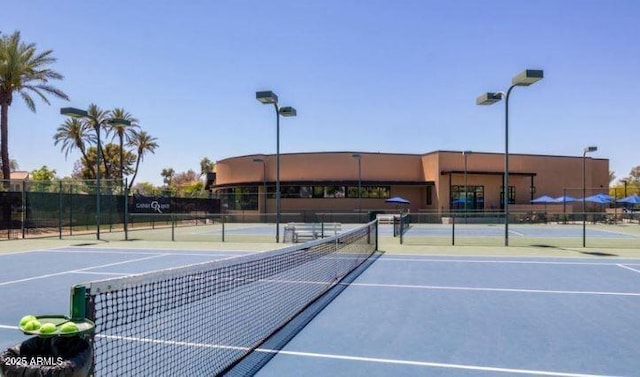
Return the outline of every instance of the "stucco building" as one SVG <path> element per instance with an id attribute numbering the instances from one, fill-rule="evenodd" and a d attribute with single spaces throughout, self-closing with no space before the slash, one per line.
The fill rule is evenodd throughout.
<path id="1" fill-rule="evenodd" d="M 504 155 L 500 153 L 449 151 L 436 151 L 423 154 L 348 152 L 293 153 L 280 155 L 281 212 L 312 211 L 368 211 L 392 208 L 383 201 L 389 197 L 400 196 L 412 202 L 408 208 L 411 212 L 433 212 L 442 213 L 464 209 L 477 212 L 498 211 L 502 208 L 502 191 L 504 176 Z M 530 200 L 543 194 L 554 197 L 565 195 L 582 197 L 584 163 L 584 178 L 587 195 L 608 191 L 609 179 L 609 159 L 588 157 L 521 154 L 510 154 L 509 163 L 510 168 L 508 197 L 511 211 L 531 209 Z M 223 199 L 223 207 L 229 211 L 254 211 L 258 213 L 275 213 L 276 155 L 246 155 L 217 161 L 215 181 L 211 188 Z"/>

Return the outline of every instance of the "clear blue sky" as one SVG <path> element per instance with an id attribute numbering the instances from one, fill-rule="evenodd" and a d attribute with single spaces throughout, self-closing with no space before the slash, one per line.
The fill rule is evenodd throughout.
<path id="1" fill-rule="evenodd" d="M 581 156 L 584 146 L 595 144 L 600 149 L 591 156 L 610 159 L 610 167 L 620 179 L 639 164 L 640 89 L 640 0 L 449 1 L 407 0 L 242 1 L 238 0 L 142 1 L 31 0 L 3 2 L 0 29 L 4 34 L 20 30 L 25 41 L 36 43 L 39 49 L 52 49 L 64 81 L 54 83 L 71 97 L 70 103 L 54 99 L 51 106 L 38 101 L 35 115 L 17 97 L 9 112 L 10 157 L 17 160 L 22 171 L 46 165 L 62 176 L 70 175 L 79 153 L 66 157 L 53 143 L 54 130 L 65 120 L 59 113 L 60 106 L 86 107 L 93 102 L 104 108 L 123 107 L 139 119 L 143 129 L 158 139 L 159 148 L 145 159 L 137 180 L 161 184 L 160 170 L 171 166 L 177 172 L 198 169 L 203 156 L 213 160 L 254 153 L 275 153 L 276 132 L 273 108 L 256 102 L 255 91 L 271 89 L 279 95 L 281 105 L 292 105 L 298 109 L 298 117 L 281 120 L 281 152 L 349 151 L 426 153 L 437 149 L 504 152 L 504 105 L 475 106 L 475 98 L 484 91 L 507 90 L 513 76 L 526 68 L 545 69 L 544 80 L 528 88 L 515 88 L 510 101 L 510 152 Z"/>

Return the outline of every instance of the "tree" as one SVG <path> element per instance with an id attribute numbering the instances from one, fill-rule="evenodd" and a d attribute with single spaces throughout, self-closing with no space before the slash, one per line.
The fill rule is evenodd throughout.
<path id="1" fill-rule="evenodd" d="M 91 103 L 87 111 L 88 116 L 83 121 L 87 123 L 87 126 L 93 128 L 96 133 L 96 138 L 99 137 L 98 133 L 101 133 L 103 129 L 107 130 L 107 126 L 108 122 L 111 117 L 111 113 L 107 110 L 102 110 L 98 105 Z M 103 158 L 101 161 L 103 165 L 104 176 L 105 177 L 110 177 L 111 175 L 107 159 Z M 100 144 L 100 150 L 101 156 L 105 156 L 104 147 L 102 141 Z M 94 160 L 95 165 L 96 160 Z"/>
<path id="2" fill-rule="evenodd" d="M 161 173 L 162 178 L 163 176 L 163 181 L 165 185 L 170 186 L 172 185 L 172 180 L 175 174 L 175 172 L 173 168 L 164 168 Z"/>
<path id="3" fill-rule="evenodd" d="M 616 176 L 614 171 L 609 171 L 609 183 L 613 182 L 615 180 Z"/>
<path id="4" fill-rule="evenodd" d="M 30 172 L 30 179 L 34 181 L 53 181 L 56 177 L 56 170 L 54 169 L 50 169 L 45 165 L 38 169 L 36 169 Z"/>
<path id="5" fill-rule="evenodd" d="M 30 172 L 30 183 L 31 191 L 45 192 L 46 191 L 51 192 L 55 192 L 59 189 L 58 185 L 53 185 L 53 180 L 56 179 L 56 169 L 49 169 L 45 164 L 40 168 L 34 170 Z"/>
<path id="6" fill-rule="evenodd" d="M 213 172 L 215 168 L 215 162 L 210 161 L 207 157 L 205 157 L 200 161 L 200 166 L 201 176 L 205 176 L 209 173 Z"/>
<path id="7" fill-rule="evenodd" d="M 120 156 L 124 156 L 123 167 L 125 174 L 131 174 L 133 171 L 133 165 L 136 161 L 136 157 L 132 152 L 128 151 L 121 154 L 120 148 L 116 144 L 110 143 L 102 147 L 103 151 L 101 155 L 103 163 L 100 166 L 101 178 L 115 180 L 119 179 L 119 174 Z M 77 176 L 83 179 L 96 179 L 94 167 L 96 166 L 97 154 L 97 147 L 91 146 L 87 151 L 80 164 L 76 168 Z"/>
<path id="8" fill-rule="evenodd" d="M 135 130 L 139 128 L 138 119 L 134 118 L 130 113 L 124 110 L 124 108 L 116 108 L 111 111 L 111 117 L 114 119 L 123 119 L 129 121 L 130 125 L 119 123 L 114 123 L 109 126 L 109 132 L 113 132 L 114 134 L 113 138 L 119 138 L 120 156 L 119 177 L 121 181 L 124 181 L 124 168 L 123 164 L 124 158 L 124 141 L 126 140 L 127 144 L 130 144 L 134 136 Z"/>
<path id="9" fill-rule="evenodd" d="M 148 182 L 140 182 L 135 184 L 132 188 L 132 192 L 139 195 L 152 196 L 159 196 L 162 194 L 162 190 L 159 188 Z"/>
<path id="10" fill-rule="evenodd" d="M 172 182 L 172 186 L 175 190 L 176 194 L 183 196 L 191 196 L 189 197 L 197 196 L 199 192 L 201 192 L 203 188 L 203 185 L 199 178 L 198 174 L 193 170 L 190 169 L 186 172 L 179 173 L 174 175 Z"/>
<path id="11" fill-rule="evenodd" d="M 157 142 L 155 137 L 153 137 L 144 131 L 134 131 L 131 141 L 129 145 L 134 147 L 137 152 L 137 156 L 134 173 L 132 178 L 129 184 L 129 189 L 131 189 L 139 170 L 140 162 L 144 160 L 144 155 L 148 152 L 154 153 L 155 149 L 159 146 Z"/>
<path id="12" fill-rule="evenodd" d="M 35 112 L 35 103 L 31 95 L 36 94 L 44 103 L 51 105 L 46 95 L 50 95 L 66 100 L 70 99 L 65 93 L 49 84 L 51 80 L 62 80 L 64 76 L 48 67 L 57 60 L 52 56 L 52 50 L 46 50 L 42 52 L 37 51 L 35 44 L 27 44 L 21 41 L 20 32 L 17 31 L 10 35 L 0 37 L 0 161 L 2 165 L 2 174 L 5 179 L 10 178 L 10 160 L 8 150 L 8 111 L 13 101 L 13 93 L 18 93 L 31 111 Z"/>
<path id="13" fill-rule="evenodd" d="M 95 141 L 95 136 L 90 134 L 90 128 L 88 124 L 76 118 L 68 118 L 63 124 L 59 126 L 53 137 L 55 141 L 54 145 L 62 144 L 61 148 L 65 153 L 65 158 L 67 158 L 69 153 L 76 148 L 80 150 L 84 161 L 88 160 L 86 153 L 86 144 L 90 143 Z M 92 165 L 89 167 L 92 172 L 95 178 L 95 166 Z"/>
<path id="14" fill-rule="evenodd" d="M 640 166 L 636 166 L 632 168 L 629 174 L 629 178 L 636 183 L 640 183 Z"/>

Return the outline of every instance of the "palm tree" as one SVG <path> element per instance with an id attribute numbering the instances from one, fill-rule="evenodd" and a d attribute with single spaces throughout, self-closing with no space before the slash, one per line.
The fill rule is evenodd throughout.
<path id="1" fill-rule="evenodd" d="M 87 122 L 88 127 L 93 127 L 96 133 L 96 138 L 100 137 L 99 133 L 101 133 L 103 128 L 106 129 L 108 120 L 111 119 L 111 112 L 107 110 L 103 110 L 97 105 L 93 103 L 89 105 L 87 112 L 87 117 L 82 121 Z M 103 164 L 105 173 L 104 176 L 107 177 L 111 176 L 109 165 L 106 158 L 101 159 Z M 100 156 L 105 156 L 103 143 L 100 143 Z"/>
<path id="2" fill-rule="evenodd" d="M 171 186 L 172 185 L 172 181 L 175 174 L 175 170 L 172 168 L 163 168 L 161 172 L 161 176 L 163 177 L 163 181 L 167 186 Z"/>
<path id="3" fill-rule="evenodd" d="M 205 176 L 209 173 L 213 172 L 215 168 L 215 162 L 213 162 L 206 157 L 205 157 L 201 160 L 200 164 L 201 172 L 200 171 L 201 176 Z"/>
<path id="4" fill-rule="evenodd" d="M 61 148 L 65 153 L 65 159 L 68 155 L 68 154 L 76 148 L 79 149 L 82 154 L 84 161 L 88 161 L 86 150 L 86 144 L 94 141 L 95 137 L 89 133 L 90 129 L 88 123 L 82 121 L 76 118 L 68 118 L 63 124 L 58 127 L 56 132 L 53 137 L 55 141 L 54 145 L 62 144 Z M 95 177 L 95 169 L 93 165 L 89 167 Z"/>
<path id="5" fill-rule="evenodd" d="M 110 125 L 110 131 L 114 133 L 113 138 L 118 137 L 120 150 L 120 172 L 119 177 L 122 185 L 124 185 L 123 163 L 124 161 L 124 141 L 126 140 L 127 144 L 130 144 L 136 129 L 139 128 L 138 119 L 134 118 L 130 113 L 124 110 L 124 108 L 116 108 L 111 111 L 111 117 L 114 119 L 123 119 L 129 121 L 129 125 L 126 124 L 116 123 Z"/>
<path id="6" fill-rule="evenodd" d="M 139 169 L 139 164 L 143 159 L 146 152 L 154 153 L 155 149 L 159 146 L 157 142 L 155 137 L 153 137 L 144 131 L 133 131 L 133 136 L 129 145 L 135 148 L 137 152 L 137 156 L 135 168 L 133 176 L 129 184 L 129 191 L 133 185 Z"/>
<path id="7" fill-rule="evenodd" d="M 12 103 L 14 93 L 18 93 L 31 111 L 35 112 L 35 103 L 31 95 L 34 94 L 44 102 L 50 105 L 47 95 L 51 95 L 66 100 L 70 99 L 65 93 L 49 84 L 50 80 L 60 80 L 64 77 L 57 72 L 47 68 L 57 60 L 51 56 L 53 51 L 49 50 L 42 52 L 37 52 L 35 44 L 27 44 L 21 41 L 20 32 L 17 31 L 7 36 L 0 36 L 0 159 L 3 177 L 7 180 L 10 176 L 10 160 L 8 150 L 8 110 Z"/>

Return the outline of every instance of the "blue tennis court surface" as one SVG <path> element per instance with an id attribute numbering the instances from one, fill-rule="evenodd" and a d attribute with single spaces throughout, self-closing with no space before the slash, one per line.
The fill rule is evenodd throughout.
<path id="1" fill-rule="evenodd" d="M 541 375 L 546 376 L 638 376 L 640 364 L 640 259 L 442 257 L 386 254 L 381 256 L 321 312 L 259 372 L 258 376 L 479 376 Z M 76 283 L 237 256 L 238 252 L 134 250 L 71 247 L 60 249 L 0 255 L 4 271 L 0 280 L 0 347 L 5 348 L 26 339 L 15 327 L 20 318 L 27 314 L 67 314 L 69 310 L 69 288 Z M 206 346 L 199 344 L 180 344 L 179 347 Z"/>
<path id="2" fill-rule="evenodd" d="M 407 256 L 382 256 L 323 311 L 259 372 L 257 376 L 294 376 L 304 370 L 304 375 L 321 376 L 486 376 L 531 375 L 574 376 L 599 375 L 636 376 L 640 368 L 640 264 L 639 260 L 442 258 Z"/>
<path id="3" fill-rule="evenodd" d="M 450 237 L 454 230 L 457 237 L 497 237 L 504 236 L 504 225 L 492 225 L 456 224 L 454 229 L 452 225 L 444 224 L 412 224 L 406 233 L 407 237 L 417 236 L 424 237 Z M 583 229 L 581 225 L 547 225 L 511 224 L 509 230 L 510 237 L 563 238 L 577 238 L 582 237 Z M 631 233 L 627 233 L 612 226 L 610 229 L 594 228 L 590 226 L 586 228 L 586 237 L 591 238 L 620 239 L 622 238 L 631 239 L 636 238 L 640 240 L 640 236 Z M 388 227 L 380 227 L 388 233 L 392 233 L 392 228 Z"/>
<path id="4" fill-rule="evenodd" d="M 0 262 L 4 268 L 0 280 L 0 348 L 4 349 L 25 340 L 26 336 L 19 332 L 16 327 L 21 317 L 25 315 L 59 314 L 68 315 L 70 311 L 69 304 L 70 288 L 75 284 L 114 277 L 164 269 L 184 265 L 237 256 L 243 252 L 215 252 L 199 250 L 188 251 L 152 250 L 137 249 L 133 250 L 70 247 L 61 249 L 43 250 L 5 254 L 0 254 Z"/>

